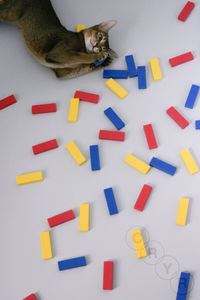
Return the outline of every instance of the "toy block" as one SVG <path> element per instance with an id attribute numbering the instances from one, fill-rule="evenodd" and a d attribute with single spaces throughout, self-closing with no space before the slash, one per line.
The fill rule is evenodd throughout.
<path id="1" fill-rule="evenodd" d="M 56 139 L 55 139 L 45 142 L 32 146 L 33 153 L 36 155 L 42 153 L 53 149 L 58 148 L 58 144 Z"/>
<path id="2" fill-rule="evenodd" d="M 113 79 L 111 78 L 107 81 L 106 82 L 106 86 L 119 97 L 122 99 L 126 97 L 128 94 L 128 92 Z"/>
<path id="3" fill-rule="evenodd" d="M 169 108 L 166 112 L 179 126 L 183 129 L 189 125 L 189 122 L 176 110 L 173 106 Z"/>
<path id="4" fill-rule="evenodd" d="M 36 296 L 34 294 L 30 294 L 30 295 L 23 299 L 24 300 L 37 300 Z"/>
<path id="5" fill-rule="evenodd" d="M 200 128 L 200 120 L 196 120 L 195 122 L 195 126 L 196 130 L 199 130 Z"/>
<path id="6" fill-rule="evenodd" d="M 129 74 L 129 77 L 132 78 L 137 76 L 137 70 L 135 64 L 134 58 L 133 55 L 127 55 L 129 56 L 125 56 L 125 58 Z"/>
<path id="7" fill-rule="evenodd" d="M 190 174 L 192 175 L 199 172 L 199 169 L 193 157 L 192 156 L 190 151 L 188 150 L 190 149 L 185 149 L 181 151 L 180 150 L 180 154 L 187 169 Z"/>
<path id="8" fill-rule="evenodd" d="M 104 261 L 103 279 L 103 290 L 112 290 L 113 288 L 113 265 L 114 265 L 113 261 Z"/>
<path id="9" fill-rule="evenodd" d="M 120 118 L 114 111 L 110 106 L 109 109 L 108 107 L 105 111 L 104 109 L 104 113 L 113 124 L 118 130 L 122 129 L 125 125 L 125 124 Z"/>
<path id="10" fill-rule="evenodd" d="M 153 129 L 152 124 L 148 124 L 143 126 L 144 131 L 147 141 L 149 149 L 153 149 L 158 147 L 157 144 L 157 143 L 154 133 Z"/>
<path id="11" fill-rule="evenodd" d="M 196 85 L 192 85 L 192 87 L 191 88 L 185 104 L 185 107 L 188 108 L 192 109 L 194 107 L 195 101 L 196 101 L 199 90 L 200 87 Z"/>
<path id="12" fill-rule="evenodd" d="M 188 17 L 195 6 L 195 3 L 194 3 L 190 1 L 188 1 L 178 16 L 178 18 L 179 20 L 184 22 Z"/>
<path id="13" fill-rule="evenodd" d="M 99 149 L 98 145 L 91 145 L 90 148 L 90 152 L 91 166 L 91 170 L 93 171 L 100 170 L 100 162 L 99 153 Z"/>
<path id="14" fill-rule="evenodd" d="M 100 130 L 99 135 L 99 139 L 109 140 L 118 141 L 124 141 L 125 137 L 125 132 L 112 131 L 104 130 Z"/>
<path id="15" fill-rule="evenodd" d="M 83 232 L 85 231 L 89 231 L 89 220 L 90 208 L 89 204 L 80 204 L 79 222 L 79 231 Z"/>
<path id="16" fill-rule="evenodd" d="M 61 271 L 74 268 L 85 266 L 87 265 L 85 256 L 80 256 L 82 257 L 78 257 L 70 259 L 59 261 L 58 262 L 58 267 L 60 271 Z"/>
<path id="17" fill-rule="evenodd" d="M 127 79 L 128 77 L 128 71 L 126 70 L 107 70 L 109 69 L 103 71 L 103 78 L 107 78 L 120 79 Z"/>
<path id="18" fill-rule="evenodd" d="M 86 159 L 81 152 L 74 142 L 73 141 L 69 143 L 66 146 L 67 150 L 69 151 L 71 155 L 77 163 L 79 165 L 81 165 L 86 162 Z"/>
<path id="19" fill-rule="evenodd" d="M 190 277 L 190 273 L 188 272 L 181 272 L 181 273 L 179 281 L 178 289 L 177 293 L 176 300 L 186 300 L 187 298 L 188 289 L 189 285 Z"/>
<path id="20" fill-rule="evenodd" d="M 78 117 L 79 107 L 79 98 L 71 98 L 69 111 L 68 116 L 68 121 L 71 122 L 76 122 Z"/>
<path id="21" fill-rule="evenodd" d="M 147 256 L 147 252 L 145 246 L 142 234 L 140 230 L 139 229 L 137 230 L 133 230 L 131 233 L 132 237 L 136 252 L 138 258 L 142 258 Z"/>
<path id="22" fill-rule="evenodd" d="M 187 217 L 189 204 L 189 199 L 187 198 L 181 198 L 179 204 L 178 212 L 177 214 L 176 225 L 178 225 L 185 226 L 186 224 Z"/>
<path id="23" fill-rule="evenodd" d="M 60 214 L 54 216 L 47 219 L 48 223 L 51 228 L 53 227 L 69 221 L 75 218 L 75 216 L 73 210 L 69 210 L 69 211 L 64 212 Z"/>
<path id="24" fill-rule="evenodd" d="M 171 66 L 172 67 L 188 62 L 194 59 L 194 57 L 192 53 L 191 52 L 187 52 L 187 53 L 174 57 L 170 59 L 169 58 L 169 62 Z"/>
<path id="25" fill-rule="evenodd" d="M 147 88 L 146 77 L 146 67 L 144 66 L 138 66 L 137 70 L 138 76 L 138 89 L 145 89 Z"/>
<path id="26" fill-rule="evenodd" d="M 111 188 L 106 188 L 108 189 L 104 189 L 104 193 L 106 200 L 110 216 L 111 215 L 113 215 L 118 213 L 118 209 L 116 203 L 115 197 L 114 196 L 113 189 Z"/>
<path id="27" fill-rule="evenodd" d="M 83 101 L 97 104 L 99 100 L 99 95 L 91 93 L 89 93 L 81 91 L 76 91 L 74 95 L 74 98 L 79 98 L 80 101 Z"/>
<path id="28" fill-rule="evenodd" d="M 21 185 L 31 183 L 38 182 L 43 180 L 43 173 L 40 171 L 37 172 L 29 173 L 21 175 L 16 176 L 16 179 L 17 185 Z"/>
<path id="29" fill-rule="evenodd" d="M 142 189 L 136 202 L 134 206 L 134 209 L 141 211 L 143 211 L 145 205 L 151 193 L 152 189 L 152 187 L 148 185 L 145 184 Z"/>
<path id="30" fill-rule="evenodd" d="M 153 157 L 150 163 L 150 167 L 151 166 L 155 168 L 168 174 L 173 176 L 174 175 L 176 171 L 176 167 L 159 159 L 155 157 Z"/>
<path id="31" fill-rule="evenodd" d="M 17 102 L 15 96 L 13 95 L 11 95 L 1 100 L 0 101 L 0 110 L 1 110 Z"/>
<path id="32" fill-rule="evenodd" d="M 104 61 L 108 58 L 109 54 L 105 57 L 107 58 L 102 59 L 104 60 L 94 62 L 94 64 L 96 67 L 102 64 L 103 64 Z"/>
<path id="33" fill-rule="evenodd" d="M 162 80 L 162 76 L 161 72 L 158 58 L 151 58 L 150 61 L 150 65 L 152 73 L 152 74 L 154 81 L 157 81 Z"/>
<path id="34" fill-rule="evenodd" d="M 125 157 L 124 162 L 125 162 L 129 165 L 137 170 L 143 174 L 147 174 L 151 167 L 147 164 L 133 155 L 131 154 L 129 154 Z"/>
<path id="35" fill-rule="evenodd" d="M 36 114 L 49 113 L 55 112 L 57 111 L 57 107 L 56 103 L 52 103 L 48 104 L 34 105 L 32 107 L 32 114 Z"/>
<path id="36" fill-rule="evenodd" d="M 77 24 L 77 26 L 76 31 L 79 32 L 83 30 L 85 30 L 85 25 L 83 24 Z"/>
<path id="37" fill-rule="evenodd" d="M 48 231 L 44 232 L 42 232 L 40 233 L 40 237 L 42 252 L 42 256 L 44 260 L 51 259 L 53 257 L 52 252 L 51 241 L 50 236 L 50 232 Z"/>

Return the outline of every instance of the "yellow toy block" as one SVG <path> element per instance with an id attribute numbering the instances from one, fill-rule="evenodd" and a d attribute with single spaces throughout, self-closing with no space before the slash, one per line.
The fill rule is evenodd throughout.
<path id="1" fill-rule="evenodd" d="M 42 181 L 43 179 L 43 173 L 40 171 L 36 172 L 20 175 L 18 176 L 16 176 L 16 181 L 18 185 L 21 185 L 35 182 Z"/>
<path id="2" fill-rule="evenodd" d="M 53 257 L 52 252 L 51 241 L 50 236 L 50 232 L 48 231 L 44 232 L 41 232 L 40 235 L 41 244 L 42 252 L 42 256 L 44 260 L 49 259 L 51 259 Z"/>
<path id="3" fill-rule="evenodd" d="M 84 164 L 82 163 L 86 162 L 86 159 L 80 151 L 74 142 L 73 141 L 69 143 L 66 146 L 67 149 L 70 153 L 74 159 L 77 163 L 79 165 Z"/>
<path id="4" fill-rule="evenodd" d="M 89 212 L 90 208 L 89 204 L 80 204 L 79 222 L 79 230 L 82 231 L 89 231 Z"/>
<path id="5" fill-rule="evenodd" d="M 139 229 L 137 230 L 133 230 L 131 233 L 134 244 L 136 251 L 138 259 L 139 258 L 145 257 L 147 256 L 147 252 L 145 247 L 142 234 L 140 230 Z"/>
<path id="6" fill-rule="evenodd" d="M 151 58 L 150 60 L 150 64 L 153 77 L 154 81 L 158 81 L 162 79 L 162 75 L 160 69 L 159 61 L 158 58 Z"/>
<path id="7" fill-rule="evenodd" d="M 122 99 L 125 98 L 128 94 L 128 92 L 115 81 L 115 80 L 111 78 L 107 81 L 106 82 L 106 86 L 111 89 L 114 93 Z"/>
<path id="8" fill-rule="evenodd" d="M 178 212 L 176 222 L 177 225 L 185 226 L 186 224 L 188 210 L 189 204 L 189 199 L 187 198 L 181 198 L 179 204 Z"/>
<path id="9" fill-rule="evenodd" d="M 85 30 L 85 25 L 83 24 L 78 24 L 77 27 L 76 31 L 79 32 L 83 30 Z"/>
<path id="10" fill-rule="evenodd" d="M 71 98 L 69 110 L 68 117 L 68 121 L 71 122 L 76 122 L 78 117 L 79 105 L 79 99 L 77 98 Z"/>
<path id="11" fill-rule="evenodd" d="M 189 150 L 190 149 L 185 149 L 180 152 L 180 154 L 185 164 L 186 168 L 187 168 L 189 173 L 192 175 L 200 171 L 199 170 L 199 169 L 196 163 Z"/>
<path id="12" fill-rule="evenodd" d="M 132 154 L 128 154 L 125 158 L 124 160 L 127 164 L 131 166 L 140 172 L 144 174 L 147 174 L 151 167 L 147 164 L 133 155 Z"/>

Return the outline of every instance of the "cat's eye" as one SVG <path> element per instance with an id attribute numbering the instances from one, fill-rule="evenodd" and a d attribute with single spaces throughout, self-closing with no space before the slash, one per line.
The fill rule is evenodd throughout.
<path id="1" fill-rule="evenodd" d="M 100 33 L 98 35 L 98 39 L 100 42 L 103 38 L 103 35 L 104 34 Z"/>

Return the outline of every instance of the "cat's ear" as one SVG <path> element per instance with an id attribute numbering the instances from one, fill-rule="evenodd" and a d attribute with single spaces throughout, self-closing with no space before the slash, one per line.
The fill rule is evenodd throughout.
<path id="1" fill-rule="evenodd" d="M 108 33 L 109 30 L 117 24 L 117 21 L 115 20 L 108 20 L 110 21 L 103 22 L 99 24 L 99 30 L 103 31 L 107 33 Z"/>
<path id="2" fill-rule="evenodd" d="M 113 50 L 109 48 L 108 52 L 111 57 L 118 58 L 118 54 Z"/>

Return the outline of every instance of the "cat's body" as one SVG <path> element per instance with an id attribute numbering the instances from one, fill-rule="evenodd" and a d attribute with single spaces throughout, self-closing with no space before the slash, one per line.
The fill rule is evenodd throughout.
<path id="1" fill-rule="evenodd" d="M 0 22 L 5 21 L 16 25 L 22 34 L 25 43 L 32 54 L 40 63 L 52 69 L 58 77 L 66 78 L 70 78 L 84 74 L 109 64 L 113 61 L 110 55 L 103 64 L 97 67 L 95 66 L 94 62 L 104 60 L 109 53 L 115 56 L 115 52 L 108 47 L 108 31 L 115 25 L 116 21 L 108 21 L 87 29 L 78 33 L 69 31 L 61 24 L 51 4 L 50 0 L 0 0 Z"/>

